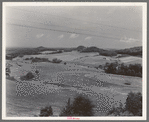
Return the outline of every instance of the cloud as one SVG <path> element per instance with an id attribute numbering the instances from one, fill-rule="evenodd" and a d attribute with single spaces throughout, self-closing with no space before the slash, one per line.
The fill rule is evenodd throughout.
<path id="1" fill-rule="evenodd" d="M 57 37 L 59 38 L 60 39 L 61 39 L 65 36 L 63 34 Z"/>
<path id="2" fill-rule="evenodd" d="M 90 40 L 92 37 L 89 36 L 84 39 L 86 40 Z"/>
<path id="3" fill-rule="evenodd" d="M 125 38 L 121 38 L 120 42 L 121 40 L 121 42 L 130 43 L 139 42 L 139 40 L 138 39 L 123 37 Z"/>
<path id="4" fill-rule="evenodd" d="M 36 37 L 39 38 L 43 37 L 45 35 L 43 34 L 37 34 Z"/>
<path id="5" fill-rule="evenodd" d="M 80 35 L 76 34 L 72 34 L 71 33 L 70 38 L 76 38 Z"/>

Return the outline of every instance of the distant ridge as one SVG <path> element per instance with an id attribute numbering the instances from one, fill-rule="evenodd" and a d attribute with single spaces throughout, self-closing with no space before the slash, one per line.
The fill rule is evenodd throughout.
<path id="1" fill-rule="evenodd" d="M 36 48 L 40 49 L 38 48 L 42 49 L 40 48 L 45 48 L 47 47 L 40 46 Z"/>
<path id="2" fill-rule="evenodd" d="M 87 48 L 84 46 L 79 46 L 75 49 L 78 51 L 81 51 Z"/>
<path id="3" fill-rule="evenodd" d="M 115 51 L 118 53 L 123 54 L 127 54 L 136 56 L 139 55 L 137 56 L 142 56 L 142 46 L 138 46 L 138 47 L 127 48 L 118 50 Z"/>
<path id="4" fill-rule="evenodd" d="M 99 52 L 104 51 L 104 50 L 94 46 L 88 47 L 82 46 L 78 46 L 76 49 L 77 51 L 82 52 Z"/>
<path id="5" fill-rule="evenodd" d="M 119 54 L 125 54 L 135 56 L 142 56 L 142 46 L 128 48 L 122 49 L 110 49 L 112 50 L 108 49 L 104 49 L 93 46 L 89 47 L 82 46 L 78 46 L 76 49 L 77 51 L 82 52 L 99 52 L 100 54 L 107 55 L 116 55 L 116 53 Z"/>

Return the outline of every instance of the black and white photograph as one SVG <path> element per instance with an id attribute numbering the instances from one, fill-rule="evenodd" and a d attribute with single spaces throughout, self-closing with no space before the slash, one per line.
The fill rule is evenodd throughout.
<path id="1" fill-rule="evenodd" d="M 138 3 L 136 2 L 95 2 L 79 2 L 81 3 L 73 2 L 3 2 L 2 27 L 2 82 L 2 119 L 7 120 L 146 120 L 147 96 L 147 76 L 146 72 L 147 48 L 147 3 L 143 2 Z"/>

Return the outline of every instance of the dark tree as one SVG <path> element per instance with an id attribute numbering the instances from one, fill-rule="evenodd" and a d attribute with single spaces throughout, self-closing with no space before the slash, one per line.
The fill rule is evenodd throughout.
<path id="1" fill-rule="evenodd" d="M 81 95 L 77 96 L 76 99 L 75 97 L 73 102 L 74 103 L 70 104 L 70 98 L 69 98 L 66 106 L 62 111 L 60 115 L 61 116 L 92 116 L 94 115 L 93 110 L 94 105 L 92 103 L 88 98 Z"/>
<path id="2" fill-rule="evenodd" d="M 136 116 L 142 116 L 142 94 L 140 93 L 136 93 L 130 92 L 128 95 L 127 99 L 126 100 L 126 104 L 125 102 L 126 106 L 125 104 L 126 111 L 127 110 L 131 112 Z"/>
<path id="3" fill-rule="evenodd" d="M 47 116 L 45 117 L 49 116 L 52 116 L 53 115 L 53 111 L 51 106 L 47 106 L 47 107 L 41 109 L 40 111 L 40 115 L 38 116 Z"/>

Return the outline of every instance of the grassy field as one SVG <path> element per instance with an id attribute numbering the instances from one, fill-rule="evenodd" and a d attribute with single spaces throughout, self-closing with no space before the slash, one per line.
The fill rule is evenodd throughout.
<path id="1" fill-rule="evenodd" d="M 142 58 L 133 56 L 129 56 L 127 57 L 119 58 L 120 61 L 124 63 L 130 64 L 134 64 L 139 63 L 137 64 L 142 64 Z"/>
<path id="2" fill-rule="evenodd" d="M 108 74 L 102 72 L 102 70 L 98 70 L 90 67 L 85 67 L 89 64 L 94 65 L 97 61 L 98 65 L 107 61 L 112 61 L 108 59 L 110 58 L 103 59 L 103 56 L 96 56 L 96 53 L 88 53 L 66 52 L 68 53 L 45 55 L 35 55 L 40 57 L 44 56 L 48 56 L 49 59 L 56 57 L 63 60 L 67 62 L 66 66 L 62 63 L 58 64 L 50 63 L 36 63 L 28 64 L 23 61 L 8 61 L 7 63 L 11 64 L 11 72 L 10 76 L 14 76 L 16 80 L 14 81 L 6 79 L 6 94 L 7 102 L 6 100 L 7 112 L 7 116 L 30 116 L 39 115 L 40 109 L 41 107 L 45 107 L 47 104 L 51 105 L 54 111 L 54 115 L 57 116 L 59 115 L 61 109 L 66 105 L 66 101 L 70 98 L 73 99 L 77 94 L 81 94 L 86 95 L 92 100 L 95 105 L 95 116 L 101 116 L 106 115 L 107 111 L 111 109 L 112 105 L 120 102 L 124 103 L 126 99 L 126 96 L 129 91 L 137 92 L 138 91 L 142 92 L 142 78 L 136 77 L 125 76 Z M 20 81 L 20 77 L 30 71 L 35 72 L 35 70 L 39 70 L 40 74 L 35 80 L 29 81 Z M 20 66 L 16 65 L 20 63 Z"/>

